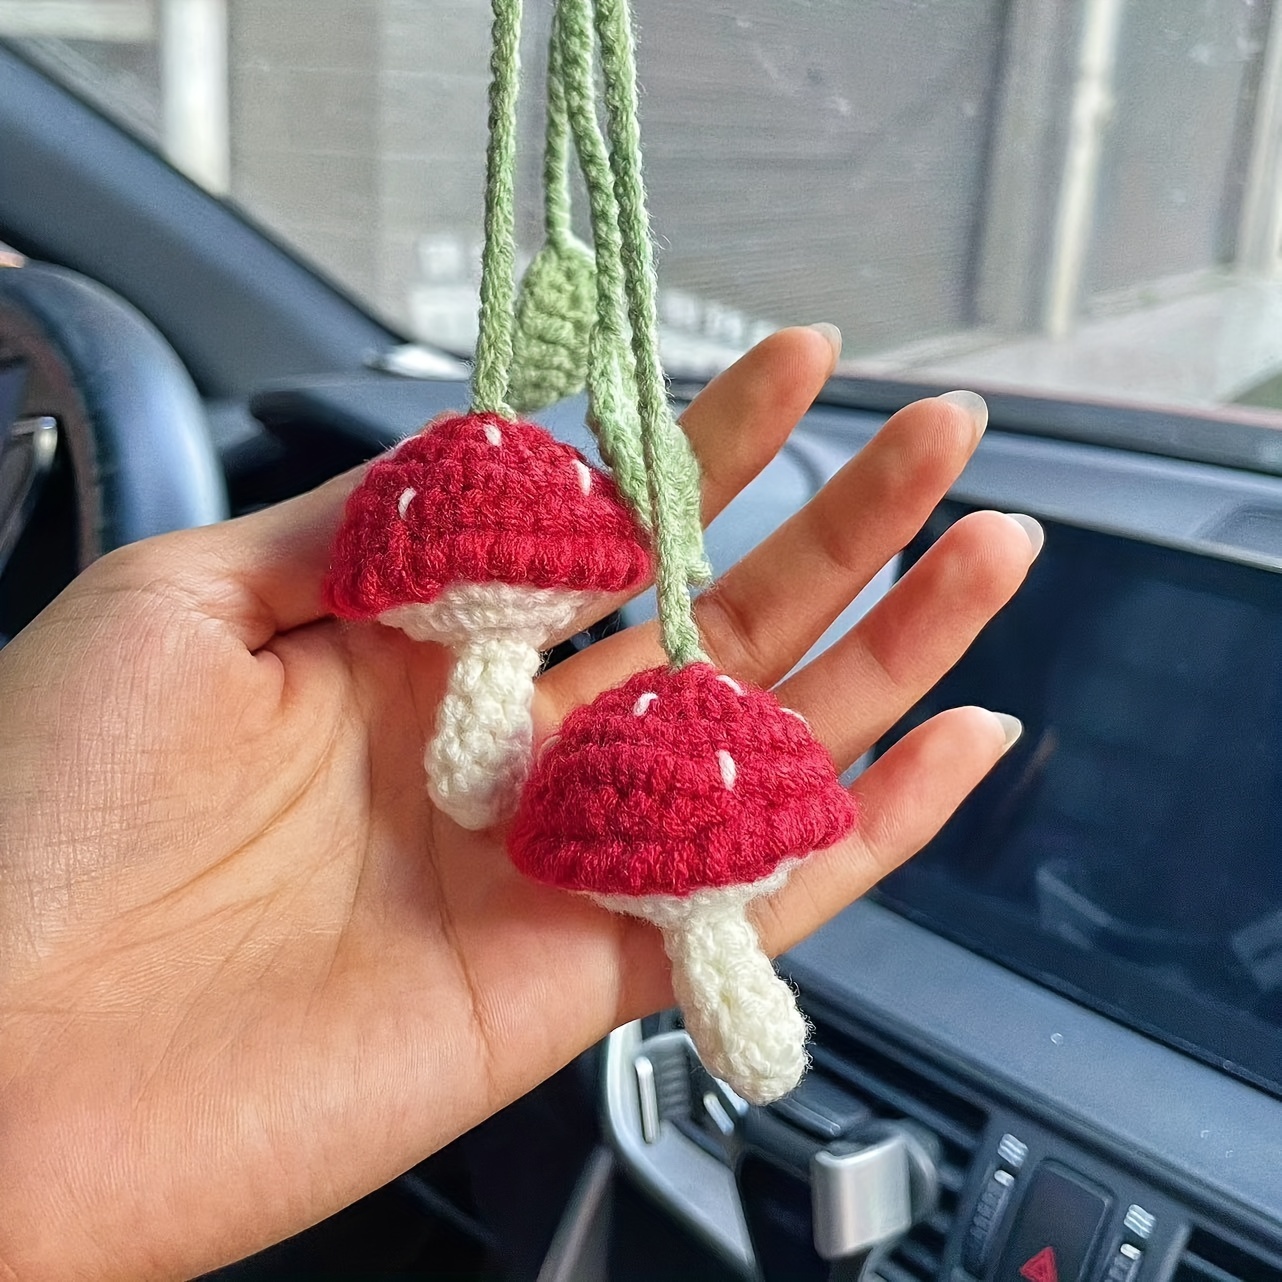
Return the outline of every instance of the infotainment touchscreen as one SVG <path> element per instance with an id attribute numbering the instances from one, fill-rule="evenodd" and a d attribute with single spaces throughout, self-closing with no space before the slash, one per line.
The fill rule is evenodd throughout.
<path id="1" fill-rule="evenodd" d="M 1046 544 L 1023 589 L 940 685 L 888 736 L 888 742 L 945 707 L 974 703 L 1021 717 L 1026 733 L 937 839 L 876 892 L 887 905 L 1082 1002 L 1282 1095 L 1282 572 L 1060 524 L 1046 523 Z M 946 503 L 905 556 L 909 563 L 967 509 Z"/>

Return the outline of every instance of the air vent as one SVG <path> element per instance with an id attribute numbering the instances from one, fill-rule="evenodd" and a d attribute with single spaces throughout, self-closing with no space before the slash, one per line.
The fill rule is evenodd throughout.
<path id="1" fill-rule="evenodd" d="M 877 1273 L 884 1282 L 933 1282 L 943 1274 L 943 1260 L 964 1185 L 988 1120 L 983 1108 L 958 1094 L 907 1052 L 864 1034 L 853 1036 L 819 1024 L 811 1050 L 816 1066 L 838 1080 L 879 1116 L 908 1119 L 916 1121 L 938 1138 L 942 1149 L 939 1204 L 934 1213 L 911 1232 L 889 1256 L 878 1264 Z"/>
<path id="2" fill-rule="evenodd" d="M 1282 1277 L 1282 1254 L 1269 1253 L 1239 1242 L 1231 1242 L 1225 1238 L 1202 1229 L 1193 1229 L 1171 1282 L 1278 1282 Z"/>

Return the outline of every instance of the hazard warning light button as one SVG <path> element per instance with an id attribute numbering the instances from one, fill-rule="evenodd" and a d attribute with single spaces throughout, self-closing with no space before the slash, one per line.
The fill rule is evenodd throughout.
<path id="1" fill-rule="evenodd" d="M 1004 1252 L 994 1276 L 995 1282 L 1081 1282 L 1085 1277 L 1112 1202 L 1108 1194 L 1067 1169 L 1046 1162 L 1036 1169 L 1025 1193 Z"/>

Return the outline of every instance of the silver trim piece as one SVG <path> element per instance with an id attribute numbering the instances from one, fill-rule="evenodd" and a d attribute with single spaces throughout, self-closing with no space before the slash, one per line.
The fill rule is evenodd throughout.
<path id="1" fill-rule="evenodd" d="M 723 1137 L 728 1139 L 735 1133 L 735 1122 L 729 1115 L 719 1095 L 713 1091 L 707 1091 L 702 1098 L 702 1102 L 705 1113 Z"/>
<path id="2" fill-rule="evenodd" d="M 866 1145 L 842 1145 L 817 1152 L 810 1163 L 814 1246 L 819 1255 L 825 1260 L 839 1260 L 865 1251 L 901 1236 L 912 1227 L 913 1219 L 906 1137 L 896 1132 Z"/>
<path id="3" fill-rule="evenodd" d="M 648 1058 L 647 1047 L 666 1053 L 673 1038 L 688 1039 L 684 1033 L 664 1033 L 648 1042 L 642 1039 L 640 1022 L 633 1022 L 613 1032 L 606 1040 L 603 1053 L 604 1130 L 623 1170 L 708 1248 L 747 1279 L 756 1278 L 756 1262 L 732 1173 L 727 1166 L 671 1125 L 659 1123 L 655 1141 L 645 1138 L 637 1057 Z"/>
<path id="4" fill-rule="evenodd" d="M 646 1144 L 654 1144 L 660 1136 L 660 1119 L 653 1063 L 648 1056 L 638 1054 L 633 1062 L 637 1081 L 642 1134 Z"/>
<path id="5" fill-rule="evenodd" d="M 811 1161 L 812 1231 L 817 1252 L 825 1259 L 843 1260 L 876 1248 L 893 1249 L 901 1236 L 935 1212 L 940 1194 L 937 1139 L 910 1122 L 883 1121 L 861 1141 L 841 1141 L 815 1154 Z"/>

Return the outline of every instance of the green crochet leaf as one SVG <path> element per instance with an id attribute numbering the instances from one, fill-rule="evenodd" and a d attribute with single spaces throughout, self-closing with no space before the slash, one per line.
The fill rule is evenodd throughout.
<path id="1" fill-rule="evenodd" d="M 586 384 L 590 335 L 596 314 L 596 289 L 594 255 L 578 240 L 570 236 L 563 244 L 546 243 L 530 264 L 521 283 L 516 306 L 514 354 L 509 383 L 509 402 L 517 412 L 535 412 L 583 390 Z"/>

